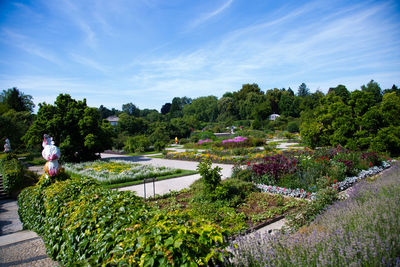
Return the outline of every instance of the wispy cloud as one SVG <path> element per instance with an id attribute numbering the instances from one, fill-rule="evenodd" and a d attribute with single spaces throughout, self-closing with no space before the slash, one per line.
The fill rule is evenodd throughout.
<path id="1" fill-rule="evenodd" d="M 30 54 L 41 58 L 46 60 L 50 62 L 61 66 L 62 64 L 61 62 L 53 52 L 34 44 L 34 41 L 29 37 L 25 35 L 17 33 L 16 32 L 6 28 L 3 28 L 1 32 L 4 37 L 5 38 L 1 40 L 8 45 L 14 46 Z"/>
<path id="2" fill-rule="evenodd" d="M 79 55 L 72 53 L 71 54 L 71 58 L 76 62 L 80 64 L 91 68 L 101 72 L 104 74 L 109 74 L 109 69 L 102 63 L 100 63 L 92 59 Z"/>
<path id="3" fill-rule="evenodd" d="M 319 76 L 321 80 L 328 80 L 337 81 L 343 78 L 343 83 L 350 80 L 352 85 L 361 82 L 359 77 L 385 77 L 385 63 L 391 55 L 399 58 L 399 45 L 390 41 L 391 35 L 398 31 L 399 23 L 379 20 L 390 6 L 386 3 L 367 6 L 354 6 L 332 12 L 325 16 L 325 21 L 321 24 L 319 18 L 309 19 L 307 23 L 300 22 L 304 17 L 316 12 L 321 8 L 319 3 L 311 3 L 285 12 L 285 15 L 233 31 L 220 38 L 219 42 L 214 40 L 200 49 L 189 51 L 174 56 L 170 55 L 152 60 L 148 59 L 140 63 L 139 71 L 131 79 L 133 83 L 148 90 L 166 92 L 170 91 L 193 95 L 210 92 L 222 94 L 224 89 L 231 90 L 238 90 L 243 82 L 256 82 L 270 88 L 278 86 L 287 87 L 295 81 L 299 84 L 304 81 L 313 80 L 319 80 L 314 76 Z M 399 72 L 391 72 L 390 77 L 395 77 Z M 361 70 L 366 75 L 359 75 Z M 318 87 L 326 85 L 325 81 Z"/>
<path id="4" fill-rule="evenodd" d="M 188 27 L 190 29 L 192 29 L 204 23 L 214 17 L 217 16 L 230 7 L 233 2 L 233 0 L 228 0 L 220 6 L 214 10 L 211 11 L 203 14 L 191 22 Z"/>

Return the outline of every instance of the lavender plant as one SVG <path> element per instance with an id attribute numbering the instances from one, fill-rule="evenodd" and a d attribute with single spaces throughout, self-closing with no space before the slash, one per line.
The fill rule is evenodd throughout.
<path id="1" fill-rule="evenodd" d="M 231 266 L 400 266 L 400 227 L 398 223 L 400 216 L 400 170 L 397 163 L 394 167 L 386 171 L 383 175 L 372 182 L 365 180 L 355 185 L 349 193 L 350 197 L 343 201 L 337 202 L 325 212 L 317 217 L 311 225 L 302 229 L 295 234 L 281 233 L 274 235 L 267 234 L 256 238 L 252 237 L 241 237 L 232 244 L 231 249 L 233 256 L 226 260 L 226 265 Z"/>

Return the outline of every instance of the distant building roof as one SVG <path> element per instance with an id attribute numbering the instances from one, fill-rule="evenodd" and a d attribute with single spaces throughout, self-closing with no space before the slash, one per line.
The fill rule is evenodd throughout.
<path id="1" fill-rule="evenodd" d="M 281 116 L 278 114 L 271 114 L 269 117 L 270 120 L 277 120 L 275 119 Z"/>
<path id="2" fill-rule="evenodd" d="M 111 125 L 116 126 L 118 124 L 119 118 L 116 116 L 110 116 L 105 119 L 109 121 Z"/>

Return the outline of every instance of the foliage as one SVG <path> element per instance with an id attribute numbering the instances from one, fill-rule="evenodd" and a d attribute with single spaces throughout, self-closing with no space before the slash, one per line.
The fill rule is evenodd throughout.
<path id="1" fill-rule="evenodd" d="M 22 189 L 33 184 L 37 181 L 37 176 L 33 173 L 28 171 L 24 165 L 19 161 L 16 155 L 12 153 L 8 153 L 5 157 L 0 160 L 0 172 L 2 176 L 4 192 L 10 196 L 16 196 L 19 192 Z"/>
<path id="2" fill-rule="evenodd" d="M 400 229 L 397 222 L 400 215 L 400 207 L 396 204 L 400 201 L 399 170 L 396 166 L 375 181 L 359 183 L 355 186 L 348 199 L 338 202 L 331 206 L 323 213 L 315 218 L 315 222 L 295 233 L 278 233 L 274 235 L 252 236 L 235 239 L 235 244 L 232 248 L 232 257 L 224 263 L 228 266 L 355 266 L 394 266 L 398 264 L 400 252 L 399 248 L 400 240 Z"/>
<path id="3" fill-rule="evenodd" d="M 185 212 L 165 212 L 157 210 L 145 204 L 142 199 L 136 196 L 131 192 L 120 192 L 99 187 L 92 179 L 82 178 L 74 178 L 63 182 L 58 181 L 47 186 L 37 186 L 28 188 L 23 191 L 19 199 L 20 213 L 24 226 L 41 234 L 47 248 L 49 256 L 66 266 L 83 265 L 121 265 L 190 266 L 206 265 L 212 262 L 216 263 L 222 259 L 222 248 L 226 245 L 225 241 L 228 231 L 220 228 L 203 220 L 192 218 L 190 214 Z"/>
<path id="4" fill-rule="evenodd" d="M 88 107 L 85 99 L 82 101 L 77 101 L 71 98 L 71 96 L 66 94 L 60 94 L 57 98 L 54 105 L 44 103 L 40 104 L 36 119 L 23 138 L 28 147 L 38 147 L 42 142 L 43 134 L 49 134 L 60 148 L 61 152 L 61 160 L 64 161 L 74 162 L 93 159 L 97 158 L 97 153 L 101 152 L 108 148 L 111 148 L 111 139 L 113 132 L 110 124 L 106 121 L 100 121 L 99 117 L 99 113 L 97 109 Z"/>
<path id="5" fill-rule="evenodd" d="M 221 176 L 220 172 L 222 168 L 217 166 L 213 168 L 211 167 L 212 163 L 209 159 L 204 161 L 200 162 L 197 168 L 201 176 L 204 183 L 206 192 L 210 193 L 214 192 L 216 188 L 220 185 L 221 180 Z"/>
<path id="6" fill-rule="evenodd" d="M 295 133 L 299 132 L 299 127 L 298 123 L 294 122 L 289 122 L 287 128 L 288 132 L 291 133 Z"/>
<path id="7" fill-rule="evenodd" d="M 138 136 L 130 137 L 129 137 L 125 143 L 124 150 L 131 152 L 143 152 L 150 151 L 151 143 L 148 137 L 144 135 L 136 135 Z"/>
<path id="8" fill-rule="evenodd" d="M 15 87 L 12 88 L 7 90 L 3 90 L 1 94 L 0 95 L 0 103 L 2 103 L 6 104 L 9 108 L 14 110 L 17 112 L 25 112 L 32 113 L 35 106 L 32 100 L 32 96 L 30 95 L 26 95 L 20 91 Z"/>
<path id="9" fill-rule="evenodd" d="M 300 127 L 300 131 L 303 142 L 312 147 L 332 145 L 341 145 L 353 149 L 370 149 L 382 152 L 386 151 L 394 155 L 398 155 L 399 151 L 398 140 L 400 135 L 396 129 L 400 126 L 399 114 L 400 110 L 400 98 L 395 91 L 388 91 L 382 96 L 382 92 L 378 84 L 372 80 L 366 86 L 362 85 L 361 90 L 356 90 L 349 94 L 346 88 L 341 85 L 335 88 L 331 88 L 330 92 L 320 100 L 320 104 L 311 110 L 303 112 L 301 117 L 302 123 Z"/>

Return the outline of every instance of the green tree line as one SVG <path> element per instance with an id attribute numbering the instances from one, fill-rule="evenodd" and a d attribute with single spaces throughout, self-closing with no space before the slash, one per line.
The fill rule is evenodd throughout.
<path id="1" fill-rule="evenodd" d="M 359 90 L 350 91 L 343 85 L 330 88 L 326 94 L 318 90 L 312 94 L 304 82 L 299 86 L 296 93 L 290 88 L 275 88 L 264 91 L 256 84 L 245 84 L 237 91 L 227 92 L 221 97 L 205 96 L 192 99 L 188 97 L 175 97 L 160 107 L 160 112 L 154 109 L 141 109 L 131 102 L 122 105 L 122 109 L 109 109 L 103 105 L 98 108 L 87 107 L 86 100 L 78 101 L 65 94 L 59 95 L 54 105 L 44 103 L 40 104 L 36 115 L 32 114 L 34 106 L 31 96 L 23 94 L 16 88 L 4 90 L 0 96 L 0 112 L 1 138 L 9 137 L 14 146 L 27 148 L 38 147 L 44 133 L 51 134 L 64 153 L 64 160 L 77 161 L 95 158 L 98 153 L 112 147 L 132 151 L 144 151 L 152 147 L 160 150 L 173 138 L 188 138 L 194 130 L 209 129 L 216 131 L 225 131 L 225 127 L 236 126 L 246 126 L 259 130 L 290 129 L 299 129 L 303 140 L 310 147 L 342 145 L 354 149 L 371 149 L 398 154 L 400 149 L 400 108 L 399 89 L 394 85 L 389 89 L 382 90 L 377 82 L 372 80 L 366 85 L 362 85 Z M 116 115 L 119 119 L 117 126 L 112 126 L 104 119 Z M 269 116 L 274 113 L 282 115 L 277 121 L 270 121 Z"/>

